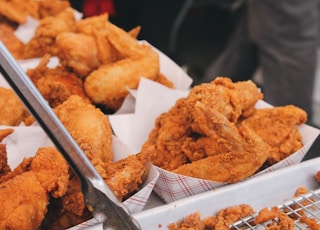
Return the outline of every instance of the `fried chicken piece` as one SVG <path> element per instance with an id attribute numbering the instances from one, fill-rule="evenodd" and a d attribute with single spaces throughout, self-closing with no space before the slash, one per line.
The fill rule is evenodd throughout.
<path id="1" fill-rule="evenodd" d="M 44 54 L 48 53 L 56 57 L 58 50 L 56 44 L 56 38 L 60 33 L 65 32 L 70 32 L 74 31 L 76 22 L 75 20 L 74 13 L 72 8 L 67 8 L 56 16 L 49 16 L 44 18 L 39 21 L 39 25 L 37 27 L 34 35 L 29 42 L 25 45 L 24 54 L 25 59 L 38 57 L 42 57 Z"/>
<path id="2" fill-rule="evenodd" d="M 104 178 L 106 183 L 115 194 L 118 199 L 122 201 L 129 197 L 132 193 L 138 191 L 139 187 L 145 180 L 148 174 L 148 167 L 147 163 L 142 160 L 136 155 L 132 155 L 115 162 L 111 162 L 106 164 L 106 178 Z"/>
<path id="3" fill-rule="evenodd" d="M 0 130 L 0 180 L 2 176 L 4 176 L 10 172 L 11 172 L 11 169 L 9 165 L 8 164 L 7 158 L 6 145 L 1 143 L 4 138 L 11 134 L 14 130 L 12 129 L 2 129 L 4 130 Z"/>
<path id="4" fill-rule="evenodd" d="M 28 69 L 26 73 L 32 81 L 42 95 L 47 101 L 52 108 L 54 108 L 61 104 L 65 101 L 72 95 L 77 95 L 89 103 L 90 100 L 85 93 L 83 87 L 83 82 L 73 73 L 61 66 L 58 66 L 54 68 L 47 68 L 47 64 L 51 55 L 45 55 L 37 67 L 33 69 Z"/>
<path id="5" fill-rule="evenodd" d="M 296 126 L 305 123 L 307 120 L 307 115 L 305 111 L 295 106 L 291 105 L 286 105 L 288 106 L 284 106 L 269 108 L 259 109 L 254 112 L 254 114 L 240 122 L 249 127 L 253 130 L 268 144 L 272 147 L 272 152 L 268 159 L 269 166 L 282 160 L 298 150 L 303 147 L 302 138 L 300 133 Z"/>
<path id="6" fill-rule="evenodd" d="M 102 165 L 100 168 L 101 162 L 105 162 L 112 161 L 113 157 L 112 142 L 112 132 L 109 121 L 106 115 L 102 113 L 102 111 L 91 104 L 86 102 L 81 97 L 74 95 L 69 97 L 66 101 L 55 108 L 55 112 L 58 117 L 86 155 L 96 168 L 102 174 L 104 170 Z"/>
<path id="7" fill-rule="evenodd" d="M 76 32 L 79 33 L 85 34 L 93 37 L 95 40 L 97 48 L 97 57 L 99 61 L 100 64 L 108 64 L 116 61 L 119 60 L 119 54 L 118 52 L 113 46 L 110 42 L 107 35 L 108 31 L 107 28 L 107 24 L 109 21 L 109 15 L 106 13 L 100 15 L 88 17 L 81 20 L 77 21 L 76 28 Z"/>
<path id="8" fill-rule="evenodd" d="M 36 1 L 37 5 L 38 3 L 39 10 L 38 8 L 40 18 L 44 18 L 50 16 L 55 16 L 60 13 L 66 9 L 71 7 L 70 2 L 67 0 L 59 0 L 55 1 L 49 0 L 43 0 L 39 1 Z"/>
<path id="9" fill-rule="evenodd" d="M 187 99 L 186 104 L 191 107 L 199 101 L 206 106 L 213 108 L 217 111 L 225 116 L 229 121 L 233 122 L 237 122 L 240 116 L 245 117 L 250 116 L 255 110 L 255 105 L 257 101 L 263 98 L 263 95 L 254 83 L 250 80 L 246 81 L 241 81 L 233 83 L 230 78 L 218 77 L 209 83 L 204 83 L 196 86 L 191 90 Z"/>
<path id="10" fill-rule="evenodd" d="M 120 108 L 124 99 L 128 94 L 128 89 L 137 89 L 141 77 L 143 77 L 154 80 L 159 73 L 160 67 L 158 54 L 149 45 L 137 43 L 139 42 L 125 31 L 109 22 L 107 25 L 107 33 L 108 39 L 112 45 L 117 51 L 121 58 L 121 60 L 107 64 L 102 65 L 96 70 L 87 76 L 84 82 L 84 87 L 87 94 L 95 104 L 103 106 L 107 109 L 110 109 L 115 111 Z"/>
<path id="11" fill-rule="evenodd" d="M 8 88 L 0 87 L 0 108 L 1 112 L 0 121 L 0 125 L 17 126 L 21 124 L 26 119 L 30 116 L 30 114 L 20 99 L 13 90 Z"/>
<path id="12" fill-rule="evenodd" d="M 151 162 L 157 166 L 167 170 L 173 170 L 182 165 L 191 161 L 200 159 L 209 155 L 213 155 L 217 152 L 231 148 L 232 144 L 228 142 L 227 137 L 224 141 L 224 145 L 220 147 L 216 144 L 217 141 L 214 136 L 213 127 L 208 124 L 200 124 L 200 122 L 195 122 L 198 116 L 207 119 L 209 115 L 196 115 L 193 111 L 197 104 L 204 108 L 203 112 L 211 114 L 211 109 L 225 117 L 224 122 L 236 122 L 240 116 L 244 116 L 250 114 L 254 109 L 256 102 L 263 96 L 252 81 L 232 83 L 231 79 L 223 78 L 218 78 L 210 83 L 204 83 L 191 89 L 188 96 L 177 101 L 175 105 L 167 112 L 162 114 L 156 119 L 155 126 L 149 135 L 148 139 L 142 146 L 141 154 L 146 156 Z M 219 131 L 214 135 L 219 138 Z M 210 131 L 210 137 L 208 137 L 207 131 Z M 220 132 L 224 130 L 220 127 Z"/>
<path id="13" fill-rule="evenodd" d="M 23 52 L 24 46 L 23 42 L 18 39 L 15 35 L 14 33 L 15 27 L 10 25 L 7 23 L 0 23 L 0 39 L 15 59 L 22 59 L 23 57 L 22 50 Z"/>
<path id="14" fill-rule="evenodd" d="M 81 77 L 85 77 L 91 72 L 99 67 L 100 63 L 98 56 L 98 49 L 96 41 L 94 37 L 86 34 L 70 32 L 65 32 L 58 35 L 56 39 L 56 43 L 58 51 L 57 55 L 58 55 L 61 64 L 71 69 L 77 76 Z"/>
<path id="15" fill-rule="evenodd" d="M 135 154 L 115 162 L 106 162 L 105 167 L 105 172 L 103 178 L 109 187 L 120 201 L 122 201 L 129 197 L 132 193 L 137 191 L 146 178 L 148 171 L 147 163 L 145 161 L 141 161 Z M 42 223 L 45 229 L 66 229 L 92 218 L 92 214 L 87 208 L 84 202 L 83 195 L 81 191 L 81 186 L 80 182 L 76 176 L 72 175 L 69 185 L 67 194 L 58 201 L 60 202 L 55 201 L 52 206 L 46 219 L 46 223 Z"/>
<path id="16" fill-rule="evenodd" d="M 0 0 L 0 15 L 2 15 L 9 19 L 9 20 L 19 24 L 24 24 L 26 21 L 28 16 L 32 16 L 33 18 L 38 19 L 39 15 L 38 11 L 39 7 L 36 1 L 32 0 L 23 0 L 25 1 L 17 0 Z"/>
<path id="17" fill-rule="evenodd" d="M 184 106 L 184 99 L 181 99 L 176 102 L 176 105 L 167 112 L 162 114 L 156 119 L 154 128 L 150 133 L 147 141 L 143 144 L 140 155 L 146 158 L 153 164 L 164 169 L 171 170 L 175 169 L 184 164 L 188 162 L 187 156 L 183 153 L 182 148 L 184 142 L 186 138 L 190 135 L 191 131 L 190 124 L 191 121 L 187 115 L 186 109 Z"/>
<path id="18" fill-rule="evenodd" d="M 231 122 L 224 116 L 218 112 L 198 104 L 197 103 L 194 109 L 196 123 L 206 128 L 206 136 L 211 139 L 210 146 L 208 146 L 213 155 L 207 157 L 193 162 L 189 164 L 185 164 L 172 171 L 172 172 L 192 177 L 215 181 L 232 183 L 240 181 L 254 174 L 263 164 L 269 155 L 268 149 L 269 147 L 262 139 L 249 129 L 243 126 L 239 129 L 236 128 L 235 124 Z"/>
<path id="19" fill-rule="evenodd" d="M 265 208 L 261 209 L 258 215 L 255 219 L 254 222 L 255 224 L 259 224 L 263 223 L 267 221 L 272 221 L 265 229 L 269 230 L 284 229 L 289 230 L 293 230 L 294 228 L 294 220 L 290 218 L 287 214 L 282 211 L 277 207 L 272 207 L 270 211 L 268 208 Z"/>
<path id="20" fill-rule="evenodd" d="M 74 33 L 63 33 L 57 36 L 56 44 L 59 52 L 57 54 L 62 65 L 72 69 L 79 77 L 84 79 L 87 75 L 98 68 L 102 64 L 107 64 L 118 60 L 118 54 L 109 41 L 107 35 L 107 23 L 110 16 L 106 13 L 99 15 L 85 18 L 76 22 Z"/>
<path id="21" fill-rule="evenodd" d="M 59 152 L 54 147 L 50 147 L 46 148 L 40 148 L 32 159 L 28 159 L 28 167 L 24 166 L 27 171 L 24 171 L 5 181 L 0 184 L 0 201 L 3 208 L 0 214 L 0 229 L 24 229 L 29 230 L 37 229 L 43 220 L 47 212 L 47 207 L 50 195 L 54 197 L 62 197 L 66 192 L 69 178 L 68 169 L 69 168 L 65 160 Z"/>
<path id="22" fill-rule="evenodd" d="M 24 229 L 29 230 L 37 229 L 42 221 L 46 213 L 49 197 L 44 188 L 42 187 L 35 174 L 31 172 L 27 172 L 18 176 L 13 179 L 1 184 L 0 191 L 0 199 L 3 209 L 0 214 L 0 229 Z"/>

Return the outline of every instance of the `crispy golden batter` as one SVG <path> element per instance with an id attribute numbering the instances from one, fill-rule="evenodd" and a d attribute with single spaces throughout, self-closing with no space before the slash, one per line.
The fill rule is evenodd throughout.
<path id="1" fill-rule="evenodd" d="M 109 121 L 106 115 L 101 112 L 101 110 L 95 107 L 91 104 L 84 101 L 80 96 L 73 95 L 68 98 L 65 102 L 55 108 L 55 112 L 58 117 L 87 156 L 91 160 L 93 164 L 97 167 L 103 162 L 112 161 L 113 157 L 112 142 L 112 132 Z M 96 169 L 102 173 L 104 169 Z"/>
<path id="2" fill-rule="evenodd" d="M 14 130 L 12 129 L 2 129 L 4 130 L 0 130 L 0 179 L 3 175 L 4 176 L 10 172 L 11 172 L 11 169 L 9 165 L 8 166 L 7 156 L 6 145 L 1 143 L 4 138 L 11 134 Z"/>
<path id="3" fill-rule="evenodd" d="M 80 182 L 76 176 L 72 174 L 67 193 L 59 202 L 51 202 L 52 204 L 49 208 L 49 213 L 43 226 L 46 229 L 66 229 L 92 218 L 92 215 L 85 205 L 82 192 Z M 106 162 L 105 167 L 105 171 L 102 175 L 106 183 L 120 201 L 124 200 L 139 189 L 141 184 L 144 182 L 148 172 L 148 168 L 146 162 L 140 160 L 135 154 L 115 162 Z"/>
<path id="4" fill-rule="evenodd" d="M 147 163 L 141 160 L 135 155 L 131 155 L 114 163 L 113 162 L 107 163 L 105 168 L 106 174 L 106 178 L 104 178 L 106 183 L 115 194 L 118 199 L 122 201 L 129 197 L 132 193 L 138 191 L 139 187 L 145 180 L 148 174 L 148 167 Z"/>
<path id="5" fill-rule="evenodd" d="M 240 116 L 248 115 L 254 111 L 254 107 L 257 100 L 261 99 L 262 95 L 254 83 L 250 81 L 234 83 L 229 79 L 225 78 L 218 78 L 210 83 L 205 83 L 191 89 L 188 96 L 177 101 L 175 105 L 167 112 L 160 115 L 156 120 L 154 129 L 151 132 L 148 139 L 142 147 L 141 154 L 147 157 L 153 164 L 164 169 L 173 170 L 186 163 L 219 153 L 225 153 L 228 149 L 232 148 L 232 144 L 223 136 L 227 130 L 223 126 L 228 127 L 230 122 L 236 122 Z M 226 119 L 218 118 L 225 123 L 218 125 L 215 120 L 210 120 L 209 115 L 218 113 Z M 234 134 L 230 134 L 228 138 L 235 140 L 238 132 Z M 198 111 L 193 111 L 197 104 L 204 114 Z M 219 127 L 219 131 L 214 131 L 215 125 Z M 201 122 L 203 118 L 207 123 Z M 234 127 L 231 131 L 237 131 Z M 216 140 L 219 136 L 220 140 Z"/>
<path id="6" fill-rule="evenodd" d="M 4 16 L 10 20 L 19 24 L 22 24 L 26 22 L 28 16 L 32 16 L 33 18 L 38 19 L 39 15 L 38 11 L 39 7 L 36 1 L 32 0 L 23 0 L 25 1 L 17 0 L 0 0 L 0 15 Z"/>
<path id="7" fill-rule="evenodd" d="M 60 33 L 74 31 L 76 22 L 74 16 L 73 9 L 67 8 L 56 16 L 49 16 L 44 18 L 39 21 L 39 25 L 37 27 L 34 35 L 30 41 L 25 45 L 24 52 L 24 58 L 26 59 L 30 58 L 41 57 L 47 53 L 53 55 L 57 55 L 58 50 L 55 44 L 56 38 Z"/>
<path id="8" fill-rule="evenodd" d="M 0 121 L 0 125 L 17 126 L 21 124 L 26 119 L 30 116 L 29 112 L 28 111 L 25 107 L 24 105 L 19 98 L 12 89 L 1 87 L 0 88 L 0 108 L 1 112 Z"/>
<path id="9" fill-rule="evenodd" d="M 24 48 L 24 44 L 16 37 L 14 33 L 15 27 L 12 26 L 6 23 L 0 23 L 0 39 L 14 58 L 18 59 L 22 59 L 23 57 L 22 52 Z"/>
<path id="10" fill-rule="evenodd" d="M 305 123 L 307 120 L 307 115 L 305 111 L 295 106 L 291 105 L 277 107 L 261 109 L 256 110 L 253 115 L 240 122 L 251 128 L 255 132 L 268 144 L 272 147 L 272 151 L 270 156 L 268 160 L 269 164 L 274 164 L 282 160 L 298 150 L 303 146 L 301 134 L 300 133 L 296 126 Z"/>
<path id="11" fill-rule="evenodd" d="M 207 107 L 197 105 L 196 103 L 194 110 L 195 115 L 194 117 L 196 125 L 204 127 L 204 136 L 210 140 L 204 142 L 203 148 L 209 156 L 191 163 L 183 165 L 172 171 L 176 173 L 197 178 L 215 181 L 232 183 L 240 181 L 254 174 L 262 166 L 269 156 L 269 147 L 262 139 L 249 129 L 245 127 L 241 127 L 241 129 L 237 129 L 234 123 L 230 122 L 226 117 L 212 109 L 208 111 Z"/>
<path id="12" fill-rule="evenodd" d="M 66 193 L 69 179 L 68 168 L 69 168 L 65 160 L 59 152 L 53 147 L 46 148 L 40 148 L 34 157 L 27 160 L 27 164 L 23 161 L 24 167 L 17 167 L 20 169 L 24 168 L 26 170 L 18 172 L 11 172 L 15 175 L 0 183 L 0 201 L 3 208 L 0 214 L 0 229 L 22 229 L 29 230 L 38 229 L 47 212 L 47 207 L 49 200 L 49 195 L 57 198 L 62 196 Z"/>
<path id="13" fill-rule="evenodd" d="M 99 67 L 100 63 L 98 56 L 98 49 L 96 41 L 94 37 L 86 34 L 70 32 L 65 32 L 58 35 L 56 39 L 56 43 L 58 51 L 57 55 L 58 55 L 61 64 L 71 69 L 77 76 L 81 77 L 85 77 L 91 72 Z"/>
<path id="14" fill-rule="evenodd" d="M 143 144 L 140 155 L 144 157 L 157 166 L 165 169 L 172 170 L 188 162 L 187 156 L 183 153 L 182 148 L 184 141 L 188 136 L 191 132 L 190 127 L 190 121 L 186 115 L 187 114 L 186 109 L 184 106 L 184 99 L 181 99 L 176 102 L 175 107 L 170 109 L 167 113 L 162 114 L 156 119 L 154 128 L 150 133 L 147 141 Z"/>
<path id="15" fill-rule="evenodd" d="M 54 68 L 47 68 L 47 64 L 51 55 L 45 55 L 39 64 L 36 68 L 27 70 L 27 74 L 35 85 L 44 98 L 48 101 L 49 105 L 53 108 L 61 104 L 65 101 L 72 95 L 77 95 L 87 102 L 90 102 L 90 100 L 86 95 L 83 88 L 83 82 L 76 75 L 60 65 Z"/>
<path id="16" fill-rule="evenodd" d="M 163 85 L 173 89 L 175 88 L 173 82 L 168 79 L 164 74 L 160 73 L 159 73 L 155 79 L 154 80 L 154 81 L 159 83 Z"/>

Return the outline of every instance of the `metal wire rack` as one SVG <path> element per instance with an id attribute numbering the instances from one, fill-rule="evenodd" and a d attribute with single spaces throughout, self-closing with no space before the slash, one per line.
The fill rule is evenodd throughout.
<path id="1" fill-rule="evenodd" d="M 294 225 L 295 223 L 294 229 L 305 229 L 303 230 L 309 229 L 306 224 L 301 222 L 302 215 L 306 216 L 306 217 L 315 219 L 319 225 L 320 221 L 320 189 L 315 190 L 302 195 L 288 200 L 277 206 L 284 213 L 289 216 L 294 216 Z M 258 213 L 254 214 L 244 218 L 230 225 L 230 230 L 241 230 L 248 229 L 261 230 L 266 228 L 272 221 L 274 222 L 278 221 L 277 219 L 271 220 L 258 225 L 254 224 L 254 220 Z"/>

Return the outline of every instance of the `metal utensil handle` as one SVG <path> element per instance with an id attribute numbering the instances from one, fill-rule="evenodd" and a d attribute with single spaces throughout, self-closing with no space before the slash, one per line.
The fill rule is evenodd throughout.
<path id="1" fill-rule="evenodd" d="M 132 219 L 122 202 L 119 201 L 114 194 L 105 183 L 81 149 L 57 117 L 52 109 L 47 103 L 32 82 L 12 56 L 0 40 L 0 70 L 4 77 L 22 101 L 56 146 L 63 155 L 82 183 L 82 188 L 86 202 L 93 210 L 93 214 L 98 216 L 100 219 L 109 221 L 114 223 L 113 227 L 129 225 L 129 228 L 122 227 L 118 229 L 139 229 L 137 223 L 133 223 Z"/>

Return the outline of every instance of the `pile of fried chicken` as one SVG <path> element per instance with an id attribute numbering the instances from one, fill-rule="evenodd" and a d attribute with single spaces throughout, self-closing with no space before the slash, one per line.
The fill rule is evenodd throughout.
<path id="1" fill-rule="evenodd" d="M 0 229 L 36 229 L 40 227 L 44 229 L 65 229 L 83 222 L 91 218 L 91 213 L 86 206 L 82 195 L 80 182 L 58 150 L 53 147 L 43 147 L 38 150 L 34 157 L 26 158 L 12 171 L 7 162 L 6 146 L 0 143 L 0 201 L 5 208 L 0 214 Z M 107 117 L 100 110 L 76 95 L 72 95 L 62 104 L 56 107 L 54 111 L 109 187 L 121 202 L 138 190 L 148 174 L 148 165 L 145 161 L 134 154 L 113 163 L 112 136 L 112 131 Z M 14 131 L 12 129 L 0 130 L 0 142 Z"/>
<path id="2" fill-rule="evenodd" d="M 250 81 L 232 82 L 229 77 L 218 77 L 210 83 L 203 83 L 192 88 L 187 97 L 179 99 L 170 110 L 162 114 L 156 119 L 154 127 L 147 140 L 142 147 L 140 155 L 161 168 L 175 173 L 197 178 L 221 182 L 231 183 L 240 181 L 250 176 L 264 168 L 279 162 L 298 150 L 303 146 L 302 138 L 297 125 L 307 122 L 307 115 L 305 111 L 293 105 L 259 109 L 255 108 L 257 101 L 263 99 L 263 95 L 257 85 Z"/>
<path id="3" fill-rule="evenodd" d="M 0 39 L 17 60 L 24 60 L 34 58 L 43 58 L 37 67 L 28 69 L 27 74 L 40 92 L 53 108 L 64 101 L 71 95 L 76 94 L 96 105 L 108 113 L 112 113 L 119 109 L 128 93 L 128 89 L 136 89 L 141 77 L 156 81 L 173 89 L 173 84 L 165 75 L 161 73 L 158 53 L 148 44 L 137 40 L 141 28 L 138 26 L 127 32 L 109 21 L 108 13 L 81 19 L 76 19 L 75 13 L 68 1 L 54 1 L 57 5 L 48 0 L 38 1 L 31 0 L 19 2 L 19 7 L 15 7 L 17 0 L 0 0 L 0 4 L 6 5 L 10 11 L 0 9 Z M 27 21 L 27 15 L 39 21 L 34 33 L 28 42 L 24 43 L 13 33 L 18 27 Z M 50 57 L 57 57 L 60 63 L 57 67 L 49 69 L 47 65 Z M 36 5 L 35 9 L 28 6 L 31 1 L 31 5 Z M 19 11 L 25 10 L 23 14 Z"/>

